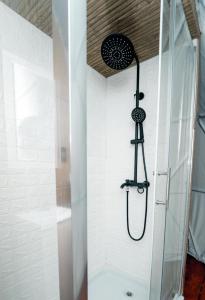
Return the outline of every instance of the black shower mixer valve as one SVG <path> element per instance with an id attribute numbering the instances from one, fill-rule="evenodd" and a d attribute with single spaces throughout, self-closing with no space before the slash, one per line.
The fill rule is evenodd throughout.
<path id="1" fill-rule="evenodd" d="M 133 180 L 126 179 L 124 183 L 121 186 L 122 190 L 125 187 L 137 187 L 138 189 L 142 189 L 147 188 L 151 185 L 150 184 L 149 182 L 145 180 L 144 182 L 137 182 Z"/>

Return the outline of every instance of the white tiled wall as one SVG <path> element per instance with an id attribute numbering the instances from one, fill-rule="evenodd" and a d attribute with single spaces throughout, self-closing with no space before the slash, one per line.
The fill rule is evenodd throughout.
<path id="1" fill-rule="evenodd" d="M 89 278 L 101 270 L 105 263 L 106 258 L 105 253 L 106 248 L 105 229 L 105 220 L 106 216 L 105 205 L 106 161 L 106 83 L 106 79 L 101 75 L 88 66 L 87 77 L 87 152 L 87 169 L 88 195 L 87 199 L 88 225 L 88 272 Z"/>
<path id="2" fill-rule="evenodd" d="M 130 144 L 130 140 L 134 138 L 134 123 L 130 116 L 131 112 L 135 105 L 133 95 L 135 87 L 136 73 L 136 69 L 132 68 L 124 71 L 108 79 L 107 96 L 107 119 L 106 123 L 107 149 L 106 176 L 106 196 L 107 210 L 108 238 L 107 263 L 112 266 L 140 280 L 149 286 L 149 281 L 151 264 L 152 236 L 152 222 L 154 202 L 153 191 L 153 175 L 155 160 L 156 126 L 157 100 L 158 64 L 158 57 L 141 64 L 140 89 L 145 94 L 145 98 L 140 102 L 140 106 L 144 108 L 147 116 L 144 122 L 145 146 L 145 154 L 147 166 L 148 178 L 150 182 L 147 224 L 146 234 L 141 242 L 133 242 L 129 237 L 127 233 L 126 222 L 126 200 L 125 191 L 120 189 L 120 185 L 126 178 L 133 179 L 134 155 L 134 147 Z M 131 228 L 133 235 L 139 236 L 142 230 L 144 215 L 144 207 L 145 195 L 140 195 L 130 191 L 130 212 Z M 142 163 L 139 166 L 139 179 L 144 180 L 143 174 Z"/>
<path id="3" fill-rule="evenodd" d="M 35 300 L 39 299 L 54 300 L 59 300 L 58 264 L 56 218 L 55 152 L 54 145 L 55 131 L 55 109 L 53 93 L 52 68 L 52 40 L 5 6 L 0 3 L 0 120 L 0 176 L 1 180 L 0 189 L 0 292 L 0 300 L 24 299 Z"/>
<path id="4" fill-rule="evenodd" d="M 142 283 L 149 291 L 149 284 L 151 268 L 154 199 L 153 186 L 153 175 L 155 159 L 156 134 L 157 95 L 158 73 L 158 56 L 141 64 L 140 89 L 145 95 L 145 99 L 139 103 L 146 111 L 147 117 L 144 123 L 145 143 L 145 148 L 148 176 L 150 182 L 147 227 L 145 236 L 141 242 L 134 242 L 128 237 L 126 226 L 126 205 L 125 190 L 121 190 L 120 186 L 126 179 L 133 179 L 134 155 L 134 150 L 129 141 L 134 138 L 134 123 L 131 118 L 131 112 L 135 105 L 133 95 L 135 91 L 136 71 L 135 66 L 107 79 L 98 74 L 93 70 L 89 69 L 88 86 L 88 188 L 88 230 L 89 274 L 91 278 L 97 271 L 102 271 L 103 267 L 121 271 Z M 131 229 L 134 235 L 139 235 L 142 229 L 144 214 L 144 196 L 130 192 L 130 207 Z M 143 174 L 141 164 L 138 173 Z"/>

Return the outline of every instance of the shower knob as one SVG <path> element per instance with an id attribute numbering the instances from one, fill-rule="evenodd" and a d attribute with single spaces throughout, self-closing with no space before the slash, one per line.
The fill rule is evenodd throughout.
<path id="1" fill-rule="evenodd" d="M 139 94 L 139 100 L 142 100 L 144 98 L 144 94 L 145 93 L 141 92 Z"/>

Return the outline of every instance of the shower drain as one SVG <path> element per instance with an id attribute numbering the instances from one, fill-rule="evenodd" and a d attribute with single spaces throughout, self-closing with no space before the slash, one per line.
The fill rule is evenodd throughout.
<path id="1" fill-rule="evenodd" d="M 127 291 L 126 294 L 126 296 L 131 297 L 133 297 L 133 293 L 131 291 Z"/>

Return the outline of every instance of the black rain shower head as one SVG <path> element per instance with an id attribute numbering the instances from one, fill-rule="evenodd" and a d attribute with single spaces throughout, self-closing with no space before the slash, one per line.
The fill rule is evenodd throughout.
<path id="1" fill-rule="evenodd" d="M 106 37 L 102 44 L 101 49 L 101 54 L 104 61 L 109 67 L 113 69 L 120 70 L 127 68 L 132 62 L 133 60 L 136 56 L 134 48 L 132 43 L 127 37 L 122 34 L 118 33 L 113 33 Z"/>

